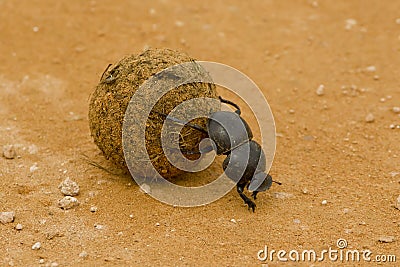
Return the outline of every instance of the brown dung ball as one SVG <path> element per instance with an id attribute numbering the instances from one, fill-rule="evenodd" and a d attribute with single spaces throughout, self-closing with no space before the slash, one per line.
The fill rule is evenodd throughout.
<path id="1" fill-rule="evenodd" d="M 126 169 L 127 165 L 124 155 L 122 139 L 122 132 L 125 113 L 132 96 L 144 82 L 157 73 L 172 66 L 187 62 L 194 62 L 194 59 L 183 53 L 168 49 L 149 49 L 140 54 L 128 56 L 108 68 L 105 72 L 90 99 L 89 112 L 89 122 L 92 137 L 106 158 L 122 169 Z M 164 155 L 161 143 L 161 131 L 165 118 L 159 114 L 151 112 L 146 124 L 145 139 L 146 149 L 153 166 L 163 177 L 169 179 L 184 172 L 172 165 Z M 168 92 L 155 103 L 153 110 L 167 114 L 180 104 L 188 100 L 200 97 L 217 98 L 215 85 L 211 83 L 194 82 L 181 85 Z M 200 142 L 206 135 L 189 127 L 185 126 L 180 133 L 179 143 L 182 149 L 190 151 L 196 151 Z M 205 128 L 206 118 L 197 118 L 193 122 Z M 137 174 L 141 176 L 140 163 L 130 162 L 130 166 L 137 166 Z M 203 75 L 209 75 L 203 70 Z M 186 156 L 192 158 L 197 156 Z M 138 105 L 137 109 L 142 108 Z"/>

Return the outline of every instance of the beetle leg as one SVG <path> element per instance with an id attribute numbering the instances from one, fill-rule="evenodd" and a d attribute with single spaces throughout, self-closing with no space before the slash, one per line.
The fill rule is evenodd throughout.
<path id="1" fill-rule="evenodd" d="M 253 191 L 251 196 L 252 196 L 255 201 L 257 197 L 257 194 L 260 192 L 256 191 Z"/>
<path id="2" fill-rule="evenodd" d="M 256 204 L 243 193 L 244 188 L 245 187 L 241 185 L 237 185 L 237 191 L 242 199 L 244 200 L 245 204 L 249 205 L 248 206 L 248 210 L 249 209 L 251 208 L 253 212 L 255 212 Z"/>
<path id="3" fill-rule="evenodd" d="M 208 135 L 208 134 L 207 130 L 206 130 L 200 126 L 195 124 L 187 123 L 185 121 L 175 118 L 163 113 L 156 111 L 152 111 L 162 116 L 167 119 L 179 124 L 190 127 L 197 130 L 202 132 Z"/>
<path id="4" fill-rule="evenodd" d="M 223 99 L 220 95 L 219 98 L 222 104 L 223 103 L 228 104 L 236 108 L 237 110 L 235 112 L 236 114 L 241 115 L 241 110 L 239 106 L 235 103 L 229 100 Z"/>

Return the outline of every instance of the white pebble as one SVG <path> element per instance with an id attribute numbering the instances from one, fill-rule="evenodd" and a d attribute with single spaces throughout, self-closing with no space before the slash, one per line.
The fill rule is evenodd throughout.
<path id="1" fill-rule="evenodd" d="M 298 219 L 294 219 L 293 221 L 295 224 L 299 224 L 302 222 Z"/>
<path id="2" fill-rule="evenodd" d="M 79 257 L 83 258 L 87 258 L 88 257 L 88 253 L 86 251 L 82 251 L 79 255 Z"/>
<path id="3" fill-rule="evenodd" d="M 21 224 L 17 224 L 15 227 L 16 230 L 22 230 L 23 229 L 23 225 Z"/>
<path id="4" fill-rule="evenodd" d="M 367 67 L 364 69 L 368 72 L 375 72 L 376 71 L 376 67 L 372 65 Z"/>
<path id="5" fill-rule="evenodd" d="M 40 259 L 39 260 L 39 264 L 44 264 L 45 262 L 46 261 L 42 258 Z"/>
<path id="6" fill-rule="evenodd" d="M 394 107 L 393 106 L 392 111 L 395 113 L 400 113 L 400 107 L 396 107 L 398 106 Z"/>
<path id="7" fill-rule="evenodd" d="M 344 215 L 345 214 L 349 213 L 350 210 L 348 208 L 344 208 L 343 211 Z"/>
<path id="8" fill-rule="evenodd" d="M 35 145 L 33 144 L 29 146 L 28 149 L 29 154 L 33 154 L 32 155 L 37 153 L 38 151 L 38 147 Z"/>
<path id="9" fill-rule="evenodd" d="M 275 198 L 280 199 L 284 199 L 291 198 L 295 195 L 289 193 L 283 192 L 275 192 L 274 195 Z"/>
<path id="10" fill-rule="evenodd" d="M 39 242 L 37 242 L 32 246 L 32 250 L 39 250 L 41 247 L 41 243 Z"/>
<path id="11" fill-rule="evenodd" d="M 3 157 L 5 157 L 7 159 L 14 159 L 16 157 L 16 153 L 15 149 L 13 145 L 7 145 L 3 146 Z"/>
<path id="12" fill-rule="evenodd" d="M 135 215 L 131 214 L 128 216 L 132 219 L 135 217 L 133 216 Z"/>
<path id="13" fill-rule="evenodd" d="M 95 229 L 100 230 L 102 230 L 106 227 L 104 225 L 96 224 L 94 225 Z"/>
<path id="14" fill-rule="evenodd" d="M 351 30 L 356 24 L 357 26 L 357 21 L 355 19 L 349 18 L 351 19 L 346 19 L 345 24 L 345 29 L 347 30 Z"/>
<path id="15" fill-rule="evenodd" d="M 399 195 L 395 204 L 395 207 L 400 210 L 400 195 Z"/>
<path id="16" fill-rule="evenodd" d="M 324 94 L 324 92 L 325 86 L 321 84 L 321 86 L 320 84 L 316 90 L 316 94 L 319 96 L 325 95 Z"/>
<path id="17" fill-rule="evenodd" d="M 35 163 L 30 167 L 30 172 L 34 172 L 39 169 L 38 165 L 39 164 Z"/>
<path id="18" fill-rule="evenodd" d="M 375 119 L 373 114 L 371 113 L 367 114 L 367 116 L 365 117 L 365 121 L 368 123 L 370 123 L 374 122 Z"/>
<path id="19" fill-rule="evenodd" d="M 175 20 L 175 25 L 178 27 L 183 27 L 184 26 L 184 22 L 177 20 L 176 22 Z"/>
<path id="20" fill-rule="evenodd" d="M 323 200 L 321 203 L 322 205 L 326 205 L 328 203 L 327 200 Z"/>
<path id="21" fill-rule="evenodd" d="M 399 24 L 400 26 L 400 18 L 398 18 L 395 20 L 396 24 Z"/>
<path id="22" fill-rule="evenodd" d="M 91 206 L 93 207 L 90 207 L 90 211 L 94 213 L 95 212 L 99 209 L 95 206 Z"/>
<path id="23" fill-rule="evenodd" d="M 65 197 L 59 200 L 58 202 L 58 206 L 62 209 L 67 210 L 75 207 L 79 205 L 79 200 L 74 197 L 69 196 L 65 196 Z"/>
<path id="24" fill-rule="evenodd" d="M 236 224 L 238 222 L 233 218 L 229 221 Z"/>
<path id="25" fill-rule="evenodd" d="M 15 216 L 15 212 L 11 211 L 12 212 L 0 212 L 0 222 L 3 224 L 10 223 L 14 221 Z"/>
<path id="26" fill-rule="evenodd" d="M 289 109 L 289 113 L 292 114 L 296 113 L 295 112 L 295 110 L 293 109 Z"/>
<path id="27" fill-rule="evenodd" d="M 395 237 L 393 236 L 381 236 L 378 240 L 379 242 L 386 243 L 391 243 L 395 241 Z"/>
<path id="28" fill-rule="evenodd" d="M 79 194 L 79 189 L 80 191 L 79 185 L 74 181 L 72 181 L 68 176 L 58 187 L 62 193 L 66 196 L 75 196 Z"/>
<path id="29" fill-rule="evenodd" d="M 154 225 L 159 226 L 160 226 L 160 222 L 159 224 L 158 222 Z"/>
<path id="30" fill-rule="evenodd" d="M 33 32 L 38 32 L 39 31 L 39 27 L 37 26 L 35 26 L 32 28 Z"/>
<path id="31" fill-rule="evenodd" d="M 394 124 L 390 124 L 389 128 L 390 126 L 390 129 L 395 129 L 396 127 L 396 125 Z"/>
<path id="32" fill-rule="evenodd" d="M 53 267 L 57 267 L 60 265 L 56 262 L 53 262 L 53 264 L 52 262 L 50 266 Z"/>

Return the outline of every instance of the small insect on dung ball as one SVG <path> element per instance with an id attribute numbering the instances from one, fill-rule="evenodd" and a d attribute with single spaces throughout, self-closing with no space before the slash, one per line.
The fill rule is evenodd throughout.
<path id="1" fill-rule="evenodd" d="M 168 68 L 182 63 L 195 61 L 184 53 L 168 49 L 149 49 L 140 54 L 128 56 L 107 68 L 90 99 L 89 112 L 89 121 L 91 133 L 95 143 L 103 153 L 106 158 L 122 169 L 126 169 L 128 165 L 125 161 L 122 140 L 122 132 L 125 112 L 133 95 L 144 82 L 157 73 Z M 146 124 L 145 141 L 147 152 L 153 166 L 164 178 L 171 178 L 184 172 L 172 165 L 164 154 L 161 141 L 161 132 L 165 118 L 152 112 Z M 216 87 L 211 83 L 195 82 L 181 85 L 171 90 L 159 99 L 154 105 L 153 110 L 167 114 L 180 104 L 190 99 L 202 97 L 217 98 Z M 196 151 L 200 142 L 206 135 L 189 127 L 184 127 L 180 133 L 180 148 L 190 151 Z M 197 118 L 192 122 L 205 127 L 206 118 Z M 130 166 L 137 166 L 140 175 L 140 163 L 129 162 Z M 201 75 L 208 76 L 207 72 L 201 68 L 197 68 L 197 72 L 202 71 Z M 188 158 L 197 157 L 189 154 Z M 139 105 L 136 110 L 142 110 Z"/>

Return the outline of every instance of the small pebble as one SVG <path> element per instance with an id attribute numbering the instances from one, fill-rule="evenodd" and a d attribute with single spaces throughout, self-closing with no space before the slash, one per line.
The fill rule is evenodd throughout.
<path id="1" fill-rule="evenodd" d="M 323 200 L 321 203 L 322 205 L 326 205 L 328 203 L 327 200 Z"/>
<path id="2" fill-rule="evenodd" d="M 5 157 L 7 159 L 14 159 L 16 157 L 16 153 L 15 149 L 13 145 L 7 145 L 3 146 L 3 157 Z"/>
<path id="3" fill-rule="evenodd" d="M 132 219 L 135 217 L 133 216 L 135 215 L 131 214 L 128 216 Z"/>
<path id="4" fill-rule="evenodd" d="M 400 195 L 399 195 L 396 201 L 395 206 L 396 208 L 400 210 Z"/>
<path id="5" fill-rule="evenodd" d="M 289 193 L 283 192 L 275 192 L 274 195 L 275 198 L 280 199 L 286 199 L 291 198 L 295 195 Z"/>
<path id="6" fill-rule="evenodd" d="M 12 212 L 0 212 L 0 222 L 3 224 L 10 223 L 14 221 L 15 216 L 15 212 L 11 211 Z"/>
<path id="7" fill-rule="evenodd" d="M 346 19 L 345 24 L 345 29 L 347 30 L 351 30 L 356 24 L 357 26 L 357 21 L 355 19 L 349 18 L 351 19 Z"/>
<path id="8" fill-rule="evenodd" d="M 295 224 L 299 224 L 302 222 L 298 219 L 294 219 L 293 221 Z"/>
<path id="9" fill-rule="evenodd" d="M 372 65 L 367 67 L 364 69 L 368 72 L 375 72 L 376 71 L 376 67 Z"/>
<path id="10" fill-rule="evenodd" d="M 86 251 L 82 251 L 79 255 L 79 257 L 83 258 L 87 258 L 88 257 L 88 253 Z"/>
<path id="11" fill-rule="evenodd" d="M 79 205 L 79 200 L 74 197 L 69 196 L 65 196 L 65 197 L 59 200 L 58 202 L 58 206 L 62 209 L 67 210 L 75 207 Z"/>
<path id="12" fill-rule="evenodd" d="M 395 237 L 393 236 L 381 236 L 378 240 L 379 242 L 386 243 L 391 243 L 395 241 Z"/>
<path id="13" fill-rule="evenodd" d="M 79 194 L 79 189 L 80 191 L 79 185 L 74 181 L 72 181 L 68 176 L 58 187 L 62 193 L 66 196 L 75 196 Z"/>
<path id="14" fill-rule="evenodd" d="M 395 20 L 396 24 L 399 24 L 400 26 L 400 18 L 398 18 Z"/>
<path id="15" fill-rule="evenodd" d="M 295 110 L 294 109 L 290 109 L 289 112 L 290 114 L 294 114 L 295 112 Z"/>
<path id="16" fill-rule="evenodd" d="M 320 86 L 316 89 L 316 93 L 319 97 L 320 96 L 324 95 L 324 89 L 325 89 L 324 85 L 320 84 L 322 85 L 318 85 Z"/>
<path id="17" fill-rule="evenodd" d="M 367 116 L 365 117 L 365 121 L 368 123 L 370 123 L 374 122 L 375 119 L 373 114 L 371 113 L 367 114 Z"/>
<path id="18" fill-rule="evenodd" d="M 22 230 L 23 229 L 23 225 L 21 224 L 17 224 L 15 227 L 16 230 Z"/>
<path id="19" fill-rule="evenodd" d="M 46 261 L 42 258 L 40 259 L 39 260 L 39 264 L 44 264 L 45 262 Z"/>
<path id="20" fill-rule="evenodd" d="M 234 218 L 229 221 L 236 224 L 237 222 Z"/>
<path id="21" fill-rule="evenodd" d="M 389 127 L 391 129 L 395 129 L 396 127 L 396 125 L 394 124 L 390 124 Z"/>
<path id="22" fill-rule="evenodd" d="M 160 222 L 159 224 L 158 222 L 154 225 L 159 226 L 160 226 Z"/>
<path id="23" fill-rule="evenodd" d="M 39 242 L 37 242 L 32 246 L 32 250 L 39 250 L 41 247 L 41 243 Z"/>
<path id="24" fill-rule="evenodd" d="M 102 230 L 106 227 L 104 225 L 96 224 L 94 225 L 95 229 L 100 230 Z"/>
<path id="25" fill-rule="evenodd" d="M 184 22 L 177 20 L 176 22 L 175 20 L 175 25 L 178 27 L 183 27 L 184 26 Z"/>
<path id="26" fill-rule="evenodd" d="M 397 114 L 398 113 L 400 113 L 400 107 L 394 107 L 393 106 L 392 111 Z"/>
<path id="27" fill-rule="evenodd" d="M 349 213 L 350 210 L 348 208 L 344 208 L 343 211 L 344 215 L 345 214 Z"/>
<path id="28" fill-rule="evenodd" d="M 39 31 L 39 27 L 37 26 L 35 26 L 32 28 L 33 32 L 38 32 Z"/>
<path id="29" fill-rule="evenodd" d="M 60 265 L 56 262 L 53 262 L 53 264 L 52 262 L 50 266 L 53 267 L 57 267 Z"/>
<path id="30" fill-rule="evenodd" d="M 38 147 L 35 145 L 33 144 L 29 146 L 28 149 L 29 154 L 33 155 L 38 153 Z"/>
<path id="31" fill-rule="evenodd" d="M 90 206 L 90 212 L 94 213 L 95 212 L 96 212 L 98 208 L 96 206 L 92 206 L 91 208 Z"/>
<path id="32" fill-rule="evenodd" d="M 39 169 L 38 166 L 37 162 L 36 164 L 35 162 L 30 168 L 30 172 L 34 172 Z"/>

